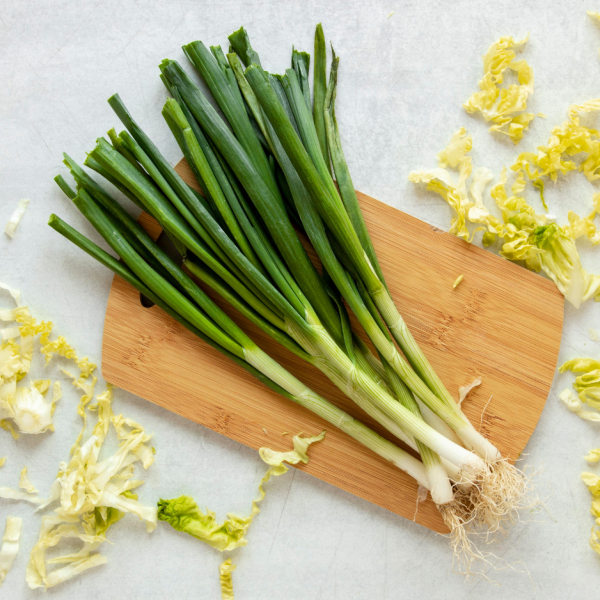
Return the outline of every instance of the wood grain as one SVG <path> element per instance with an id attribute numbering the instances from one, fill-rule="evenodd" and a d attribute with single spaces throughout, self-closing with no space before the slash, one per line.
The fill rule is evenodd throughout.
<path id="1" fill-rule="evenodd" d="M 483 384 L 470 393 L 463 407 L 470 420 L 497 445 L 503 455 L 515 460 L 525 447 L 539 419 L 553 379 L 560 344 L 564 301 L 552 282 L 360 193 L 360 203 L 392 296 L 421 347 L 451 392 L 481 375 Z M 112 383 L 257 450 L 261 445 L 283 450 L 291 445 L 282 432 L 303 432 L 313 434 L 327 428 L 326 440 L 311 448 L 311 461 L 300 469 L 411 520 L 415 514 L 416 482 L 320 418 L 272 392 L 156 308 L 144 308 L 136 291 L 116 276 L 109 297 L 104 330 L 102 371 L 105 378 Z M 319 372 L 281 348 L 211 293 L 213 297 L 264 350 L 316 391 L 386 436 L 390 437 Z M 446 529 L 434 504 L 429 500 L 419 506 L 416 522 L 442 533 Z M 193 186 L 196 181 L 184 160 L 176 169 Z M 157 237 L 161 229 L 145 214 L 140 221 Z M 460 273 L 465 278 L 455 290 L 452 285 Z"/>

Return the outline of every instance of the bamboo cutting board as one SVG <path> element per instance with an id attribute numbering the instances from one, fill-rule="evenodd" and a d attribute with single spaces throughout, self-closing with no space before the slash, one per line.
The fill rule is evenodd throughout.
<path id="1" fill-rule="evenodd" d="M 360 193 L 364 216 L 392 296 L 415 337 L 450 391 L 457 396 L 457 389 L 480 376 L 483 383 L 470 393 L 463 406 L 470 420 L 495 443 L 504 456 L 516 460 L 534 431 L 550 389 L 560 346 L 564 300 L 552 282 Z M 292 446 L 288 437 L 282 437 L 283 432 L 314 434 L 327 429 L 325 440 L 311 448 L 309 464 L 298 468 L 409 519 L 414 517 L 417 486 L 411 478 L 318 417 L 268 389 L 236 365 L 198 339 L 155 307 L 143 308 L 139 293 L 116 276 L 109 295 L 104 331 L 102 370 L 107 381 L 177 413 L 257 450 L 261 445 L 283 450 Z M 389 438 L 386 433 L 319 372 L 280 347 L 211 293 L 213 297 L 261 347 L 314 390 Z M 415 521 L 438 532 L 447 531 L 431 499 L 419 505 Z M 157 223 L 145 214 L 140 221 L 156 238 L 160 232 Z M 184 160 L 176 169 L 193 186 L 196 181 Z M 461 273 L 465 278 L 455 290 L 451 285 Z"/>

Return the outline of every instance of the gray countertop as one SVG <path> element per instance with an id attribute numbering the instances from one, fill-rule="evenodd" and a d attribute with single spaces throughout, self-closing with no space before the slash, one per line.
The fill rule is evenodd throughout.
<path id="1" fill-rule="evenodd" d="M 406 2 L 223 0 L 218 2 L 102 0 L 0 2 L 0 219 L 2 227 L 21 197 L 32 200 L 13 241 L 0 234 L 0 281 L 22 290 L 35 316 L 50 319 L 81 353 L 101 362 L 102 325 L 112 276 L 45 225 L 52 211 L 89 235 L 93 232 L 51 181 L 57 173 L 67 174 L 60 157 L 64 150 L 80 161 L 99 136 L 118 123 L 105 99 L 118 91 L 136 118 L 173 163 L 180 153 L 159 112 L 166 97 L 156 66 L 165 57 L 184 60 L 181 45 L 196 39 L 227 46 L 226 35 L 244 24 L 267 69 L 277 72 L 288 66 L 292 46 L 311 51 L 315 23 L 321 22 L 341 59 L 337 112 L 348 162 L 357 189 L 442 228 L 449 228 L 450 208 L 437 196 L 417 189 L 406 180 L 410 169 L 436 166 L 435 156 L 463 124 L 474 136 L 473 165 L 488 166 L 497 176 L 502 166 L 512 164 L 518 151 L 531 150 L 547 140 L 550 129 L 566 119 L 567 106 L 600 96 L 600 30 L 584 15 L 593 2 Z M 549 509 L 533 515 L 493 548 L 495 554 L 514 567 L 491 574 L 501 587 L 479 580 L 468 583 L 452 572 L 451 556 L 445 538 L 296 470 L 268 483 L 268 495 L 249 535 L 249 545 L 233 553 L 235 597 L 241 600 L 286 599 L 398 599 L 511 598 L 582 599 L 597 597 L 600 586 L 600 557 L 589 549 L 591 497 L 578 475 L 588 467 L 581 457 L 600 444 L 599 425 L 583 422 L 560 405 L 556 395 L 572 381 L 558 374 L 540 422 L 526 450 L 528 463 L 540 470 L 536 484 Z M 247 512 L 265 467 L 254 451 L 119 390 L 113 407 L 155 431 L 156 463 L 148 472 L 139 497 L 147 503 L 187 492 L 221 516 L 230 511 Z M 47 593 L 56 599 L 219 598 L 218 566 L 224 557 L 208 546 L 162 525 L 151 535 L 130 515 L 113 528 L 102 550 L 109 562 Z M 523 55 L 534 68 L 536 89 L 529 106 L 549 118 L 536 120 L 518 148 L 491 136 L 483 120 L 469 116 L 461 108 L 482 75 L 481 54 L 501 35 L 523 36 L 531 34 Z M 81 426 L 75 411 L 77 396 L 70 388 L 56 410 L 56 432 L 15 441 L 0 430 L 0 455 L 9 457 L 0 474 L 1 485 L 16 485 L 21 467 L 27 464 L 31 479 L 44 495 Z M 24 576 L 28 555 L 38 535 L 40 519 L 28 505 L 1 501 L 0 529 L 7 515 L 24 517 L 22 548 L 0 594 L 2 598 L 35 598 L 41 592 L 28 590 Z M 566 306 L 561 360 L 583 355 L 600 358 L 600 343 L 589 340 L 588 327 L 600 329 L 599 306 L 590 301 L 578 311 Z M 564 223 L 568 210 L 587 215 L 596 186 L 575 173 L 547 190 L 551 211 Z M 583 262 L 590 271 L 600 272 L 600 253 L 582 243 Z"/>

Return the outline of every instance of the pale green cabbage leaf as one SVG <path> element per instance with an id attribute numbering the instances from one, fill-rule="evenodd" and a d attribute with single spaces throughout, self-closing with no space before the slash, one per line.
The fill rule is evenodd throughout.
<path id="1" fill-rule="evenodd" d="M 283 463 L 295 464 L 309 462 L 307 451 L 310 445 L 323 439 L 325 435 L 325 430 L 319 435 L 307 437 L 297 435 L 293 437 L 293 450 L 286 452 L 279 452 L 266 448 L 260 448 L 259 453 L 262 460 L 268 464 L 269 468 L 259 484 L 259 497 L 252 502 L 252 511 L 247 517 L 229 513 L 226 520 L 220 523 L 217 521 L 215 513 L 207 509 L 205 513 L 200 509 L 194 499 L 189 496 L 181 496 L 170 500 L 161 499 L 158 503 L 158 519 L 167 522 L 175 529 L 193 536 L 220 551 L 229 551 L 246 545 L 248 541 L 245 536 L 254 518 L 259 512 L 259 503 L 265 498 L 265 492 L 263 486 L 273 476 L 279 476 L 287 472 L 289 468 Z"/>

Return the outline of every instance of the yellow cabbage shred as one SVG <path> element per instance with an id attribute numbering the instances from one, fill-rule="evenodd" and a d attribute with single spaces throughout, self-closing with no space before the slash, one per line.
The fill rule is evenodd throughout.
<path id="1" fill-rule="evenodd" d="M 436 192 L 451 206 L 455 214 L 451 222 L 450 233 L 470 242 L 477 230 L 471 234 L 466 226 L 470 216 L 478 222 L 484 221 L 488 214 L 483 204 L 482 198 L 483 190 L 492 178 L 491 172 L 486 169 L 479 169 L 474 173 L 471 188 L 467 192 L 467 181 L 472 172 L 472 163 L 471 158 L 468 154 L 472 147 L 472 139 L 463 127 L 453 135 L 450 144 L 438 154 L 439 167 L 434 169 L 413 171 L 409 174 L 409 180 L 415 183 L 427 183 L 427 190 Z M 458 170 L 458 179 L 454 179 L 447 167 Z"/>
<path id="2" fill-rule="evenodd" d="M 592 503 L 590 511 L 595 518 L 595 524 L 600 527 L 600 476 L 587 472 L 583 472 L 580 476 L 592 495 Z M 590 547 L 600 555 L 600 541 L 599 536 L 600 530 L 593 525 L 590 540 Z"/>
<path id="3" fill-rule="evenodd" d="M 236 565 L 232 563 L 232 559 L 227 559 L 221 564 L 219 568 L 222 600 L 234 600 L 234 596 L 232 578 L 232 572 L 236 569 Z"/>
<path id="4" fill-rule="evenodd" d="M 578 397 L 582 404 L 586 404 L 589 407 L 600 411 L 600 361 L 589 358 L 576 358 L 565 362 L 559 369 L 559 373 L 563 373 L 568 370 L 573 372 L 582 374 L 577 376 L 573 384 L 573 388 L 578 392 Z"/>
<path id="5" fill-rule="evenodd" d="M 453 287 L 454 290 L 463 280 L 464 278 L 464 275 L 460 274 L 454 282 L 452 287 Z"/>
<path id="6" fill-rule="evenodd" d="M 557 181 L 558 175 L 564 175 L 569 172 L 577 169 L 583 173 L 590 182 L 600 178 L 600 139 L 598 131 L 586 127 L 580 124 L 580 113 L 597 112 L 600 108 L 600 99 L 594 99 L 579 105 L 573 105 L 569 107 L 568 120 L 553 129 L 547 144 L 539 146 L 536 153 L 526 152 L 520 154 L 511 169 L 524 172 L 531 181 L 538 181 L 543 177 L 548 177 L 553 181 Z M 579 166 L 570 158 L 578 155 L 580 159 Z"/>
<path id="7" fill-rule="evenodd" d="M 19 486 L 22 490 L 26 491 L 27 493 L 34 494 L 38 493 L 38 491 L 29 479 L 26 465 L 21 472 Z"/>
<path id="8" fill-rule="evenodd" d="M 463 106 L 468 113 L 481 113 L 486 121 L 494 123 L 489 130 L 508 136 L 514 144 L 518 144 L 535 115 L 526 111 L 528 98 L 533 92 L 534 77 L 532 68 L 524 59 L 516 60 L 516 51 L 520 51 L 527 41 L 528 37 L 516 43 L 511 36 L 502 37 L 491 45 L 483 57 L 484 76 L 479 82 L 480 91 L 474 93 Z M 507 71 L 516 73 L 518 82 L 502 87 Z"/>
<path id="9" fill-rule="evenodd" d="M 15 517 L 7 517 L 4 534 L 2 540 L 2 544 L 0 548 L 0 588 L 12 566 L 19 549 L 19 542 L 21 533 L 22 519 Z"/>
<path id="10" fill-rule="evenodd" d="M 194 499 L 189 496 L 182 496 L 168 500 L 161 499 L 158 503 L 158 519 L 167 522 L 175 529 L 193 536 L 220 551 L 229 551 L 247 544 L 246 534 L 254 518 L 260 512 L 259 503 L 265 498 L 265 492 L 263 486 L 273 476 L 279 476 L 287 472 L 289 468 L 283 463 L 295 464 L 309 462 L 307 451 L 310 445 L 323 439 L 325 435 L 325 431 L 318 435 L 309 437 L 293 436 L 293 450 L 286 452 L 279 452 L 266 448 L 259 448 L 259 454 L 263 461 L 268 464 L 269 468 L 259 484 L 259 497 L 252 502 L 252 509 L 250 515 L 244 516 L 229 513 L 226 520 L 220 524 L 217 520 L 215 513 L 207 509 L 205 514 L 200 510 Z"/>
<path id="11" fill-rule="evenodd" d="M 144 468 L 148 468 L 154 461 L 154 449 L 148 444 L 151 438 L 138 423 L 112 412 L 112 390 L 110 386 L 96 397 L 96 403 L 88 406 L 87 410 L 96 414 L 97 420 L 92 432 L 82 444 L 76 442 L 69 461 L 60 463 L 58 475 L 51 487 L 48 499 L 40 506 L 39 511 L 58 501 L 52 514 L 44 516 L 38 540 L 32 551 L 27 568 L 26 579 L 30 588 L 50 588 L 71 578 L 88 569 L 106 562 L 106 558 L 95 551 L 105 542 L 108 528 L 123 517 L 125 513 L 133 513 L 146 523 L 146 530 L 151 531 L 155 528 L 157 520 L 157 508 L 144 506 L 137 501 L 137 495 L 132 491 L 144 482 L 134 478 L 135 462 L 141 462 Z M 84 543 L 79 551 L 62 555 L 49 560 L 45 557 L 47 549 L 55 546 L 68 537 L 78 539 Z M 112 425 L 120 444 L 114 454 L 105 458 L 101 457 L 104 441 Z M 66 565 L 49 572 L 48 567 L 55 564 Z"/>
<path id="12" fill-rule="evenodd" d="M 448 167 L 414 171 L 409 174 L 409 181 L 427 183 L 427 189 L 439 193 L 454 210 L 455 214 L 451 222 L 450 232 L 470 242 L 478 230 L 484 229 L 483 244 L 487 246 L 499 239 L 503 243 L 499 254 L 510 261 L 523 261 L 527 268 L 537 271 L 543 270 L 555 283 L 567 300 L 577 308 L 585 301 L 591 298 L 600 299 L 600 276 L 588 273 L 582 266 L 576 243 L 577 238 L 586 237 L 594 245 L 600 243 L 600 233 L 593 222 L 600 209 L 600 194 L 593 195 L 593 209 L 584 219 L 571 211 L 568 216 L 569 224 L 562 227 L 552 222 L 550 216 L 536 212 L 528 203 L 523 194 L 532 173 L 524 158 L 511 168 L 517 171 L 509 192 L 507 168 L 503 169 L 497 182 L 490 190 L 490 194 L 500 212 L 501 218 L 491 213 L 484 205 L 483 196 L 486 186 L 492 179 L 492 173 L 486 168 L 476 168 L 467 194 L 468 179 L 472 170 L 471 158 L 467 154 L 472 148 L 471 138 L 462 127 L 453 137 L 448 147 L 438 155 L 439 164 Z M 532 182 L 543 194 L 543 179 L 536 179 Z M 459 176 L 456 182 L 450 173 L 449 168 L 459 169 Z M 477 226 L 473 231 L 469 231 L 469 223 Z M 573 107 L 575 115 L 583 107 Z"/>
<path id="13" fill-rule="evenodd" d="M 74 384 L 85 392 L 80 403 L 89 401 L 93 395 L 93 389 L 96 379 L 92 374 L 96 367 L 87 357 L 79 358 L 75 351 L 61 335 L 52 341 L 50 337 L 54 325 L 48 321 L 38 322 L 22 304 L 20 292 L 0 283 L 0 288 L 8 291 L 15 301 L 16 309 L 0 309 L 0 321 L 16 321 L 20 339 L 18 343 L 11 333 L 10 339 L 5 339 L 0 346 L 0 426 L 8 431 L 18 440 L 19 433 L 38 434 L 54 430 L 52 418 L 56 404 L 63 394 L 58 380 L 52 384 L 48 379 L 32 381 L 29 386 L 18 385 L 30 372 L 36 338 L 39 339 L 41 353 L 45 356 L 46 364 L 57 354 L 75 362 L 80 371 L 78 376 L 71 376 L 74 380 Z M 50 402 L 45 396 L 52 387 L 52 397 Z"/>
<path id="14" fill-rule="evenodd" d="M 591 463 L 595 463 L 600 461 L 600 448 L 595 448 L 590 451 L 584 458 L 587 462 Z"/>

